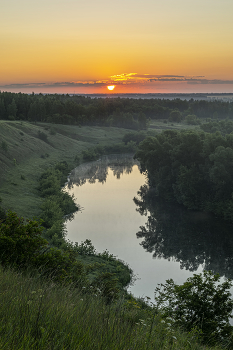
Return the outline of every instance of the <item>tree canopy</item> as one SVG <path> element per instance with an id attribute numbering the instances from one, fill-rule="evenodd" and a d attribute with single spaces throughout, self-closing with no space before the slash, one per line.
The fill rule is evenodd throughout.
<path id="1" fill-rule="evenodd" d="M 182 204 L 189 209 L 209 211 L 228 219 L 233 220 L 233 134 L 229 134 L 224 136 L 219 132 L 212 134 L 194 131 L 181 131 L 167 130 L 155 137 L 149 137 L 140 143 L 139 148 L 135 156 L 141 163 L 142 171 L 147 173 L 149 185 L 155 190 L 155 194 L 164 198 L 164 199 Z"/>

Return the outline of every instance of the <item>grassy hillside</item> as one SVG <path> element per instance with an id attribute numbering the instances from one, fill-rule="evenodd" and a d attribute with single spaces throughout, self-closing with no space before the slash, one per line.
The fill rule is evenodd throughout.
<path id="1" fill-rule="evenodd" d="M 7 209 L 11 209 L 26 217 L 32 217 L 38 215 L 41 200 L 38 196 L 36 188 L 38 178 L 43 171 L 50 166 L 55 164 L 59 161 L 66 160 L 70 167 L 75 167 L 75 157 L 85 149 L 98 145 L 108 145 L 121 142 L 122 137 L 128 131 L 124 129 L 109 127 L 84 127 L 60 125 L 40 124 L 34 124 L 26 122 L 22 122 L 0 121 L 0 196 L 2 199 L 2 203 Z"/>
<path id="2" fill-rule="evenodd" d="M 22 274 L 0 268 L 0 288 L 1 292 L 0 315 L 0 350 L 36 349 L 45 350 L 53 349 L 82 350 L 150 350 L 154 349 L 163 350 L 180 350 L 184 349 L 188 350 L 210 349 L 210 347 L 200 345 L 197 334 L 193 331 L 188 334 L 183 333 L 174 327 L 171 318 L 162 318 L 154 308 L 144 308 L 143 303 L 122 299 L 111 305 L 106 305 L 100 295 L 89 295 L 84 288 L 82 292 L 71 287 L 59 286 L 48 280 L 43 282 L 38 276 L 28 277 Z M 211 349 L 220 350 L 217 346 Z"/>

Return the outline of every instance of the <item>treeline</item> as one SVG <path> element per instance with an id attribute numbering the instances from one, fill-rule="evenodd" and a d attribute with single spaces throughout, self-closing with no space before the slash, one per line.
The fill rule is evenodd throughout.
<path id="1" fill-rule="evenodd" d="M 148 119 L 163 119 L 178 122 L 184 120 L 189 124 L 197 124 L 199 119 L 213 118 L 218 119 L 233 118 L 233 102 L 197 100 L 165 99 L 145 99 L 115 98 L 93 98 L 81 96 L 75 96 L 52 94 L 45 95 L 32 93 L 31 95 L 19 93 L 0 92 L 0 119 L 17 120 L 26 120 L 36 122 L 48 122 L 66 124 L 89 125 L 102 125 L 113 126 L 136 129 L 143 129 L 147 127 Z"/>
<path id="2" fill-rule="evenodd" d="M 233 121 L 228 119 L 224 119 L 226 120 L 215 121 L 217 120 L 206 120 L 208 121 L 200 125 L 200 128 L 204 131 L 210 133 L 214 133 L 218 131 L 220 131 L 223 135 L 232 133 L 233 131 Z"/>
<path id="3" fill-rule="evenodd" d="M 188 131 L 180 131 L 168 130 L 154 137 L 149 137 L 139 144 L 139 149 L 136 153 L 136 157 L 140 162 L 142 167 L 142 171 L 147 172 L 150 188 L 154 189 L 156 195 L 168 200 L 182 204 L 189 209 L 209 211 L 230 220 L 233 220 L 233 134 L 228 134 L 224 136 L 219 132 L 211 134 L 202 132 Z"/>

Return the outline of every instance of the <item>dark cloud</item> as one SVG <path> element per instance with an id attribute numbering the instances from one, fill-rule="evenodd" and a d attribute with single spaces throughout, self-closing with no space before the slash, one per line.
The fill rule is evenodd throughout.
<path id="1" fill-rule="evenodd" d="M 0 86 L 0 87 L 9 88 L 21 88 L 36 87 L 42 87 L 46 86 L 46 83 L 20 83 L 22 84 L 18 83 L 13 84 L 1 85 Z"/>
<path id="2" fill-rule="evenodd" d="M 44 83 L 32 83 L 14 84 L 0 85 L 0 87 L 5 88 L 37 88 L 41 87 L 45 88 L 58 87 L 86 87 L 91 86 L 89 87 L 98 86 L 106 86 L 106 84 L 105 82 L 93 81 L 87 81 L 83 82 L 64 82 Z"/>
<path id="3" fill-rule="evenodd" d="M 192 82 L 193 81 L 188 81 L 188 84 L 219 84 L 217 85 L 222 84 L 233 84 L 233 80 L 216 80 L 218 79 L 214 80 L 202 79 L 201 80 L 197 80 Z"/>
<path id="4" fill-rule="evenodd" d="M 191 84 L 199 84 L 203 85 L 212 84 L 216 85 L 233 84 L 233 80 L 207 79 L 203 76 L 194 76 L 172 75 L 158 75 L 146 74 L 128 73 L 124 73 L 119 75 L 111 76 L 111 79 L 107 80 L 85 81 L 55 82 L 47 83 L 27 83 L 0 85 L 1 88 L 19 88 L 17 89 L 26 88 L 55 88 L 62 87 L 60 88 L 69 87 L 73 88 L 78 87 L 104 87 L 108 85 L 125 85 L 153 83 L 168 82 L 177 82 Z"/>

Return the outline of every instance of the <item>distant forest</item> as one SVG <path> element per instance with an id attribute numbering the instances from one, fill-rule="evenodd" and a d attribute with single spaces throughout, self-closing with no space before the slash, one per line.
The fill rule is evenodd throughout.
<path id="1" fill-rule="evenodd" d="M 97 125 L 114 126 L 135 129 L 146 129 L 149 119 L 161 119 L 176 122 L 184 121 L 188 124 L 199 124 L 205 122 L 210 122 L 210 120 L 233 119 L 233 102 L 224 102 L 217 100 L 212 101 L 200 100 L 182 100 L 178 98 L 173 100 L 165 99 L 157 99 L 153 98 L 149 99 L 118 98 L 94 98 L 82 96 L 76 96 L 53 94 L 29 94 L 4 92 L 0 92 L 0 119 L 11 120 L 25 120 L 35 122 L 47 122 L 65 124 L 88 125 Z"/>

